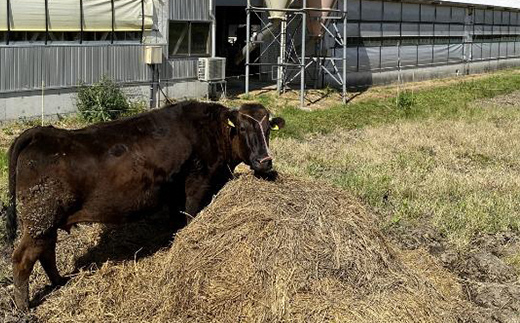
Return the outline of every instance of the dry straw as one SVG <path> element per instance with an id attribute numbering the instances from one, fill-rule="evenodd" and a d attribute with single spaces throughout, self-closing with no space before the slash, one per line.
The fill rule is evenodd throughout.
<path id="1" fill-rule="evenodd" d="M 460 285 L 440 268 L 433 269 L 433 262 L 425 268 L 422 253 L 404 255 L 388 245 L 378 230 L 375 219 L 354 199 L 336 188 L 283 176 L 275 182 L 266 182 L 244 174 L 226 186 L 211 204 L 184 229 L 178 233 L 172 246 L 140 260 L 107 263 L 95 271 L 82 271 L 63 288 L 54 292 L 34 312 L 41 321 L 56 322 L 401 322 L 456 322 L 460 317 Z"/>

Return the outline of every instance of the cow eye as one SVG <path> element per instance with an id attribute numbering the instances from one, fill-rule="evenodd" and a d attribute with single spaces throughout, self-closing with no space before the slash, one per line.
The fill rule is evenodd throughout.
<path id="1" fill-rule="evenodd" d="M 241 125 L 240 130 L 241 132 L 245 132 L 245 128 L 242 126 Z"/>

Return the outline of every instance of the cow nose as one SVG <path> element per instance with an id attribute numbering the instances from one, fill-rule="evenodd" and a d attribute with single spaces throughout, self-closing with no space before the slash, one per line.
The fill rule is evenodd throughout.
<path id="1" fill-rule="evenodd" d="M 265 158 L 259 160 L 259 163 L 262 164 L 269 161 L 272 161 L 272 157 L 271 156 L 268 156 L 264 157 Z"/>

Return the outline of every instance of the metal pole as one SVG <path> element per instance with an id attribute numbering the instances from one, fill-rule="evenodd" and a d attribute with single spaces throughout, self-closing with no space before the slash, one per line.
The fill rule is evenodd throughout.
<path id="1" fill-rule="evenodd" d="M 48 26 L 49 25 L 48 20 L 48 0 L 45 0 L 45 25 L 46 23 L 45 30 L 45 45 L 47 45 L 49 37 Z"/>
<path id="2" fill-rule="evenodd" d="M 416 48 L 416 56 L 417 68 L 420 68 L 422 64 L 421 63 L 419 56 L 419 47 L 421 44 L 421 42 L 420 37 L 417 37 Z M 422 19 L 422 4 L 419 4 L 419 20 L 418 36 L 420 36 L 421 25 Z"/>
<path id="3" fill-rule="evenodd" d="M 343 104 L 347 104 L 347 25 L 348 21 L 347 12 L 348 5 L 347 4 L 348 0 L 343 0 L 343 16 L 344 14 L 343 21 L 343 53 L 342 68 L 343 68 L 342 72 L 343 82 L 342 86 Z"/>
<path id="4" fill-rule="evenodd" d="M 358 33 L 359 33 L 358 38 L 364 46 L 364 42 L 362 40 L 361 35 L 361 21 L 363 21 L 363 1 L 359 1 L 359 12 L 358 29 Z M 360 60 L 359 56 L 360 52 L 360 41 L 359 40 L 357 45 L 356 52 L 356 72 L 360 72 Z M 360 84 L 355 84 L 358 85 Z"/>
<path id="5" fill-rule="evenodd" d="M 83 4 L 83 0 L 80 0 L 80 43 L 81 45 L 83 41 L 84 23 L 84 17 Z"/>
<path id="6" fill-rule="evenodd" d="M 150 105 L 150 110 L 154 108 L 154 97 L 155 79 L 155 64 L 151 64 L 150 66 L 152 75 L 152 81 L 150 87 L 150 97 L 149 101 Z"/>
<path id="7" fill-rule="evenodd" d="M 454 7 L 450 6 L 450 21 L 448 24 L 448 36 L 447 53 L 447 57 L 446 64 L 449 65 L 450 61 L 450 47 L 452 38 L 451 29 L 451 22 L 453 19 L 453 8 Z"/>
<path id="8" fill-rule="evenodd" d="M 41 110 L 41 124 L 43 127 L 44 123 L 44 93 L 45 87 L 45 83 L 42 79 L 42 93 Z"/>
<path id="9" fill-rule="evenodd" d="M 509 12 L 508 30 L 508 41 L 510 41 L 511 37 L 510 39 L 511 31 L 510 33 L 511 29 L 511 16 L 512 12 Z M 509 44 L 508 42 L 507 47 L 506 55 L 509 59 Z"/>
<path id="10" fill-rule="evenodd" d="M 246 44 L 247 48 L 246 53 L 245 74 L 245 94 L 248 95 L 249 93 L 249 80 L 250 74 L 249 76 L 250 68 L 249 70 L 250 58 L 249 48 L 250 44 L 250 9 L 251 5 L 250 0 L 247 1 L 246 16 Z"/>
<path id="11" fill-rule="evenodd" d="M 216 57 L 216 20 L 215 11 L 214 0 L 210 0 L 209 3 L 209 10 L 211 22 L 211 57 Z"/>
<path id="12" fill-rule="evenodd" d="M 283 83 L 284 83 L 284 67 L 285 61 L 286 39 L 286 32 L 287 22 L 285 16 L 283 17 L 281 21 L 280 36 L 280 55 L 278 61 L 278 66 L 277 85 L 277 89 L 280 94 L 284 91 L 285 87 Z"/>
<path id="13" fill-rule="evenodd" d="M 10 37 L 10 17 L 9 13 L 10 9 L 10 0 L 7 0 L 7 8 L 6 12 L 7 20 L 6 18 L 7 24 L 7 30 L 6 41 L 6 45 L 9 45 Z"/>
<path id="14" fill-rule="evenodd" d="M 435 65 L 435 44 L 437 43 L 436 36 L 436 30 L 435 26 L 436 26 L 435 22 L 437 21 L 437 5 L 434 5 L 434 18 L 432 24 L 433 35 L 432 50 L 432 57 L 431 64 L 432 66 Z"/>
<path id="15" fill-rule="evenodd" d="M 112 27 L 111 38 L 111 42 L 113 45 L 114 39 L 115 21 L 115 15 L 114 0 L 111 0 L 112 18 L 112 22 L 111 27 Z"/>
<path id="16" fill-rule="evenodd" d="M 306 28 L 307 14 L 306 10 L 307 6 L 307 0 L 303 0 L 302 24 L 302 40 L 301 57 L 300 80 L 300 107 L 304 109 L 305 101 L 304 103 L 305 93 L 305 68 L 306 64 L 305 60 L 306 50 Z"/>
<path id="17" fill-rule="evenodd" d="M 142 14 L 141 21 L 142 25 L 141 28 L 141 32 L 140 43 L 143 43 L 144 34 L 145 30 L 145 9 L 144 0 L 141 0 L 141 16 Z"/>

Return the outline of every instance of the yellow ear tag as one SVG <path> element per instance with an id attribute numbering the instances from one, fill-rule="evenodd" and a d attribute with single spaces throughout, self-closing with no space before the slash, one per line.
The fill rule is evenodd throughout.
<path id="1" fill-rule="evenodd" d="M 230 122 L 232 121 L 228 119 L 228 125 L 232 127 L 236 127 L 235 126 L 233 122 Z"/>
<path id="2" fill-rule="evenodd" d="M 279 126 L 277 125 L 275 125 L 270 128 L 274 131 L 278 131 L 279 130 Z"/>

